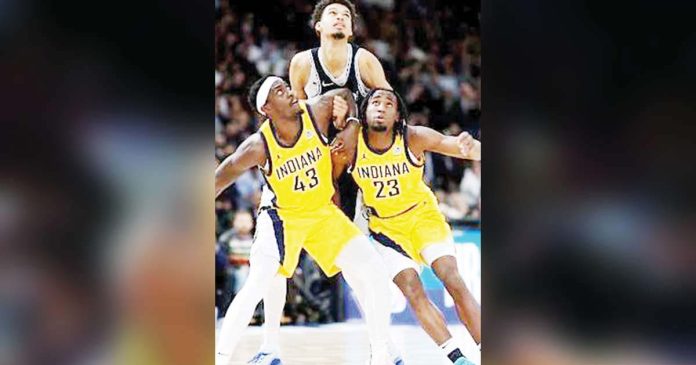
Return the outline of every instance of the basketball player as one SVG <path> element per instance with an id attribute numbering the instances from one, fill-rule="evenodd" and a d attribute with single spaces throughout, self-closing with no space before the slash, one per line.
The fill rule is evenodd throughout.
<path id="1" fill-rule="evenodd" d="M 297 53 L 292 59 L 290 65 L 290 79 L 293 90 L 299 98 L 308 99 L 334 89 L 344 87 L 349 88 L 357 97 L 364 97 L 370 89 L 378 87 L 391 89 L 386 79 L 385 74 L 380 62 L 374 54 L 367 50 L 351 43 L 357 13 L 354 4 L 348 0 L 321 0 L 315 5 L 311 19 L 311 23 L 320 41 L 319 47 Z"/>
<path id="2" fill-rule="evenodd" d="M 396 92 L 383 89 L 374 89 L 367 96 L 360 108 L 361 128 L 341 133 L 353 133 L 352 137 L 358 140 L 354 155 L 334 159 L 334 177 L 347 167 L 362 192 L 369 215 L 369 230 L 395 283 L 405 295 L 423 328 L 454 364 L 472 364 L 463 354 L 447 328 L 442 314 L 427 297 L 418 274 L 423 263 L 429 265 L 453 298 L 459 318 L 469 331 L 476 343 L 480 345 L 480 307 L 466 286 L 457 268 L 453 238 L 450 228 L 438 207 L 436 197 L 423 180 L 424 152 L 429 151 L 464 159 L 480 160 L 480 143 L 464 132 L 457 136 L 445 136 L 427 127 L 406 125 L 407 111 L 405 105 Z M 344 150 L 336 154 L 346 154 Z"/>
<path id="3" fill-rule="evenodd" d="M 224 190 L 244 171 L 255 166 L 261 168 L 272 196 L 270 206 L 262 204 L 250 259 L 250 271 L 247 281 L 229 307 L 220 332 L 217 346 L 216 365 L 228 365 L 232 354 L 258 303 L 271 286 L 272 279 L 279 273 L 286 277 L 291 276 L 298 262 L 300 250 L 304 248 L 329 277 L 342 270 L 349 285 L 356 283 L 367 290 L 358 298 L 365 313 L 371 347 L 370 365 L 386 365 L 391 363 L 387 348 L 387 338 L 389 311 L 388 275 L 375 248 L 359 230 L 331 201 L 334 192 L 330 146 L 326 137 L 332 118 L 336 127 L 341 128 L 347 124 L 343 116 L 355 119 L 356 107 L 351 93 L 346 89 L 332 91 L 310 102 L 300 101 L 294 97 L 288 85 L 279 77 L 271 76 L 256 81 L 249 91 L 249 102 L 260 113 L 268 117 L 256 133 L 245 140 L 233 154 L 226 158 L 216 170 L 216 195 Z M 339 95 L 348 101 L 346 110 L 334 113 L 334 108 L 346 104 L 333 101 Z"/>
<path id="4" fill-rule="evenodd" d="M 321 0 L 315 5 L 311 18 L 311 23 L 320 41 L 319 47 L 297 53 L 291 60 L 289 70 L 290 83 L 294 94 L 300 99 L 311 99 L 333 90 L 341 88 L 348 88 L 358 102 L 373 88 L 382 88 L 391 89 L 381 64 L 377 57 L 369 51 L 351 43 L 357 12 L 354 4 L 348 0 Z M 280 364 L 279 332 L 283 308 L 286 299 L 287 283 L 285 277 L 278 277 L 273 280 L 272 287 L 264 297 L 264 340 L 258 352 L 248 363 L 259 365 Z M 358 188 L 349 174 L 341 174 L 338 178 L 337 188 L 340 198 L 340 208 L 348 217 L 355 220 L 359 227 L 366 233 L 366 225 L 360 214 L 356 215 L 356 201 L 359 207 Z M 395 347 L 390 343 L 395 365 L 403 364 Z M 338 131 L 331 123 L 328 134 L 329 140 L 333 140 Z M 352 150 L 355 146 L 347 144 L 345 150 Z"/>
<path id="5" fill-rule="evenodd" d="M 299 99 L 310 99 L 337 88 L 349 88 L 353 93 L 358 105 L 370 89 L 377 88 L 393 89 L 386 80 L 384 71 L 378 58 L 368 50 L 351 43 L 357 14 L 355 6 L 350 0 L 321 0 L 315 5 L 311 18 L 311 23 L 320 41 L 320 46 L 297 53 L 290 62 L 289 74 L 292 90 Z M 345 173 L 338 181 L 342 204 L 341 208 L 351 220 L 355 215 L 358 190 L 350 176 Z M 330 127 L 328 138 L 332 141 L 338 130 Z"/>

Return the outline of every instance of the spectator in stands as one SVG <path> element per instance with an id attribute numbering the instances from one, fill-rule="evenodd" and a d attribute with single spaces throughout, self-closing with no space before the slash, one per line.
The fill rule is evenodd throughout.
<path id="1" fill-rule="evenodd" d="M 225 246 L 220 242 L 216 242 L 215 267 L 215 279 L 216 291 L 215 302 L 217 318 L 223 317 L 230 302 L 232 297 L 232 285 L 231 281 L 232 279 L 229 273 L 229 264 L 228 253 Z"/>
<path id="2" fill-rule="evenodd" d="M 233 217 L 233 221 L 232 228 L 220 235 L 219 241 L 227 248 L 229 263 L 231 264 L 232 274 L 234 278 L 234 285 L 233 292 L 236 294 L 242 287 L 248 275 L 249 269 L 249 259 L 251 247 L 253 240 L 254 221 L 251 213 L 247 210 L 238 210 Z"/>

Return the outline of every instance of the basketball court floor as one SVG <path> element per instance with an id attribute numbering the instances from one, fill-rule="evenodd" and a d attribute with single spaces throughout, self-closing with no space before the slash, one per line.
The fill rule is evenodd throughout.
<path id="1" fill-rule="evenodd" d="M 296 326 L 282 326 L 280 334 L 280 343 L 284 365 L 364 365 L 369 355 L 369 346 L 366 328 L 362 321 L 349 321 L 351 322 L 323 325 L 314 327 Z M 421 328 L 416 325 L 392 325 L 390 330 L 392 338 L 401 352 L 406 365 L 446 365 L 451 363 Z M 262 328 L 258 326 L 251 326 L 246 330 L 233 358 L 233 365 L 245 365 L 256 353 L 262 341 Z M 480 352 L 463 325 L 448 325 L 452 334 L 464 341 L 464 354 L 475 363 L 480 364 Z M 222 322 L 218 321 L 216 327 L 216 336 L 219 331 Z"/>

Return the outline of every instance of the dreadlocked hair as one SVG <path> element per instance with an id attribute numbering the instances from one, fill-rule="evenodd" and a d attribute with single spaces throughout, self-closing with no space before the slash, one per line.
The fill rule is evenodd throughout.
<path id="1" fill-rule="evenodd" d="M 396 97 L 399 119 L 395 123 L 393 129 L 395 134 L 399 134 L 404 135 L 406 131 L 407 122 L 409 114 L 408 109 L 400 94 L 394 90 L 382 88 L 373 88 L 364 98 L 359 109 L 359 117 L 361 125 L 364 129 L 368 128 L 366 112 L 371 97 L 378 91 L 386 91 L 392 93 Z"/>

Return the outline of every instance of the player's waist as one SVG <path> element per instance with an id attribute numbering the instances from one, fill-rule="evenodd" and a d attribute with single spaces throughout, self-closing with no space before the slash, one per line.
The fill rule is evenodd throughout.
<path id="1" fill-rule="evenodd" d="M 330 209 L 335 206 L 330 200 L 328 202 L 317 205 L 295 206 L 283 206 L 265 205 L 261 205 L 258 209 L 259 213 L 270 210 L 276 211 L 281 213 L 285 215 L 293 215 L 310 216 L 318 212 L 323 210 Z"/>
<path id="2" fill-rule="evenodd" d="M 405 205 L 402 209 L 393 210 L 388 210 L 388 211 L 376 209 L 375 207 L 370 206 L 366 206 L 367 213 L 369 217 L 373 217 L 381 219 L 391 219 L 405 216 L 428 205 L 430 201 L 424 200 Z"/>

